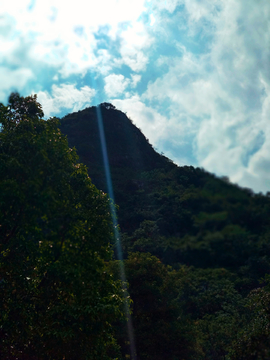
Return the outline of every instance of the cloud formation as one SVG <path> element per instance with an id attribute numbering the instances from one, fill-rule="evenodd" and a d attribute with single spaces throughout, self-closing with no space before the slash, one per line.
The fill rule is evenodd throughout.
<path id="1" fill-rule="evenodd" d="M 0 26 L 3 34 L 2 38 L 5 54 L 9 61 L 15 61 L 14 52 L 22 41 L 28 44 L 26 61 L 32 60 L 46 63 L 52 66 L 61 67 L 59 71 L 64 78 L 72 74 L 85 74 L 86 69 L 99 65 L 100 58 L 96 56 L 97 42 L 95 35 L 101 27 L 105 26 L 109 37 L 113 40 L 121 36 L 120 56 L 123 57 L 122 62 L 131 65 L 133 69 L 141 69 L 146 61 L 146 57 L 141 54 L 137 55 L 136 51 L 140 48 L 139 42 L 144 42 L 145 34 L 140 36 L 140 25 L 136 25 L 136 20 L 144 10 L 144 0 L 128 3 L 124 0 L 101 0 L 95 3 L 78 0 L 74 3 L 61 0 L 34 1 L 29 5 L 29 1 L 21 0 L 16 6 L 10 1 L 4 0 L 1 4 L 1 19 Z M 123 23 L 128 28 L 123 32 Z M 14 37 L 17 38 L 14 44 Z M 129 39 L 127 44 L 127 35 Z"/>
<path id="2" fill-rule="evenodd" d="M 58 0 L 36 1 L 21 0 L 15 8 L 11 1 L 3 0 L 1 4 L 0 29 L 1 50 L 0 59 L 0 101 L 4 101 L 12 90 L 18 90 L 24 95 L 36 92 L 47 116 L 57 115 L 61 116 L 68 112 L 80 109 L 93 103 L 108 101 L 127 113 L 142 130 L 153 144 L 180 165 L 189 164 L 200 166 L 219 175 L 228 175 L 232 181 L 259 191 L 270 191 L 269 153 L 270 147 L 269 113 L 270 107 L 270 50 L 269 46 L 270 30 L 269 24 L 270 4 L 268 0 L 142 0 L 128 2 L 124 0 L 101 0 L 95 3 L 79 0 L 75 3 Z"/>
<path id="3" fill-rule="evenodd" d="M 195 54 L 185 47 L 181 58 L 177 57 L 173 59 L 164 57 L 160 61 L 161 65 L 170 61 L 170 66 L 167 72 L 153 82 L 149 83 L 145 96 L 149 101 L 162 101 L 166 97 L 169 101 L 169 113 L 170 119 L 175 125 L 180 123 L 183 128 L 183 137 L 188 136 L 193 132 L 193 150 L 197 159 L 197 164 L 220 175 L 229 175 L 232 181 L 236 181 L 245 186 L 250 186 L 257 191 L 261 190 L 265 191 L 269 190 L 269 172 L 266 168 L 270 142 L 269 133 L 269 116 L 265 110 L 269 103 L 269 50 L 268 40 L 270 36 L 269 21 L 270 4 L 265 1 L 260 1 L 260 6 L 256 6 L 255 1 L 228 1 L 218 2 L 223 5 L 217 10 L 215 2 L 201 1 L 185 1 L 187 22 L 193 26 L 193 36 L 196 37 L 196 29 L 203 29 L 198 23 L 203 19 L 209 29 L 204 33 L 211 32 L 212 42 L 207 44 L 208 49 L 200 54 Z M 176 160 L 181 163 L 181 153 Z M 258 137 L 263 139 L 256 144 Z"/>
<path id="4" fill-rule="evenodd" d="M 30 79 L 34 78 L 34 74 L 32 73 L 31 69 L 27 68 L 21 68 L 13 70 L 5 66 L 0 66 L 0 101 L 5 101 L 7 97 L 7 94 L 12 92 L 13 91 L 18 91 L 22 90 Z"/>
<path id="5" fill-rule="evenodd" d="M 124 92 L 126 88 L 129 84 L 129 79 L 125 79 L 123 75 L 111 74 L 104 79 L 105 81 L 105 91 L 110 98 L 112 98 L 116 97 Z"/>
<path id="6" fill-rule="evenodd" d="M 84 86 L 79 89 L 76 88 L 75 84 L 63 84 L 59 86 L 55 85 L 52 86 L 51 95 L 46 91 L 40 91 L 37 93 L 38 101 L 42 104 L 44 113 L 46 118 L 59 114 L 64 108 L 66 111 L 66 113 L 80 110 L 86 107 L 91 105 L 91 101 L 95 94 L 95 90 L 88 87 L 89 86 Z"/>

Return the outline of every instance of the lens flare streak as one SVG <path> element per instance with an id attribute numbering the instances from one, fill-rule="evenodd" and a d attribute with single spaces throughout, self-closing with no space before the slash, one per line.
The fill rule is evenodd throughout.
<path id="1" fill-rule="evenodd" d="M 109 196 L 112 201 L 110 201 L 110 209 L 112 218 L 114 235 L 115 240 L 116 244 L 117 254 L 120 266 L 120 275 L 124 293 L 125 303 L 125 311 L 127 319 L 128 334 L 130 343 L 130 354 L 132 360 L 137 360 L 136 353 L 134 334 L 131 316 L 129 311 L 128 300 L 128 294 L 126 286 L 126 279 L 121 245 L 119 232 L 118 227 L 117 215 L 114 206 L 114 196 L 109 164 L 108 155 L 105 136 L 102 115 L 100 105 L 96 107 L 96 110 L 98 123 L 99 133 L 101 144 L 105 173 L 107 185 L 108 193 Z"/>

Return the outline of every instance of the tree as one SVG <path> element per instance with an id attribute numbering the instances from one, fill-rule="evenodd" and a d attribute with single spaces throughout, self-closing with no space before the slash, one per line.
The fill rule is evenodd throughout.
<path id="1" fill-rule="evenodd" d="M 182 311 L 175 300 L 177 293 L 175 273 L 171 268 L 164 265 L 157 257 L 153 256 L 149 253 L 134 252 L 129 254 L 129 257 L 124 262 L 127 279 L 129 286 L 128 290 L 132 301 L 132 318 L 134 329 L 137 359 L 154 359 L 161 360 L 166 359 L 170 360 L 181 359 L 201 359 L 201 354 L 196 339 L 196 334 L 194 331 L 194 327 Z M 128 352 L 129 339 L 125 335 L 124 324 L 118 324 L 117 329 L 117 336 L 123 353 Z"/>
<path id="2" fill-rule="evenodd" d="M 204 354 L 202 359 L 206 360 L 211 359 L 220 360 L 225 358 L 235 337 L 236 331 L 240 329 L 244 320 L 242 315 L 245 311 L 245 301 L 235 288 L 235 275 L 224 269 L 200 269 L 183 267 L 178 270 L 178 281 L 175 286 L 179 289 L 179 294 L 177 300 L 181 306 L 185 314 L 190 316 L 196 326 L 198 341 Z"/>
<path id="3" fill-rule="evenodd" d="M 111 258 L 112 252 L 109 244 L 113 237 L 108 197 L 93 185 L 84 165 L 77 163 L 76 151 L 68 147 L 67 138 L 60 133 L 57 119 L 42 120 L 43 112 L 35 96 L 21 97 L 16 93 L 12 93 L 7 106 L 0 104 L 0 286 L 1 293 L 0 308 L 0 336 L 1 340 L 0 355 L 1 359 L 110 359 L 117 349 L 110 323 L 122 316 L 123 302 L 120 283 L 113 279 L 106 265 Z"/>
<path id="4" fill-rule="evenodd" d="M 252 290 L 247 297 L 247 305 L 246 303 L 247 311 L 245 325 L 236 335 L 230 350 L 228 359 L 233 360 L 266 360 L 270 358 L 270 291 L 270 275 L 266 274 L 265 278 L 261 280 L 265 286 Z"/>

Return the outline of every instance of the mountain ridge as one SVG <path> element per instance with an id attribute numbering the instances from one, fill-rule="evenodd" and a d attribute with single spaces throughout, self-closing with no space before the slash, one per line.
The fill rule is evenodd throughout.
<path id="1" fill-rule="evenodd" d="M 125 253 L 132 250 L 149 251 L 169 264 L 184 263 L 201 267 L 214 266 L 237 267 L 245 264 L 254 253 L 254 247 L 270 229 L 268 218 L 270 211 L 270 197 L 254 193 L 249 189 L 243 189 L 201 169 L 190 166 L 178 166 L 164 156 L 157 153 L 141 132 L 126 115 L 107 102 L 98 106 L 102 117 L 115 200 L 118 207 L 118 218 L 123 237 L 123 246 Z M 93 183 L 100 189 L 108 193 L 98 126 L 97 107 L 92 107 L 70 114 L 61 119 L 61 130 L 67 137 L 71 147 L 75 146 L 81 161 L 86 164 Z M 241 234 L 236 239 L 246 242 L 244 253 L 241 249 L 242 243 L 235 248 L 234 239 L 236 233 Z M 217 244 L 224 246 L 224 241 L 231 242 L 231 248 L 220 253 Z M 147 240 L 142 246 L 138 245 L 138 236 Z M 156 234 L 150 242 L 147 234 Z"/>
<path id="2" fill-rule="evenodd" d="M 270 353 L 269 345 L 270 263 L 270 195 L 256 194 L 251 190 L 242 188 L 201 169 L 190 166 L 179 167 L 163 156 L 156 153 L 144 136 L 125 115 L 111 105 L 106 103 L 100 107 L 104 128 L 116 204 L 119 204 L 118 215 L 125 270 L 132 302 L 132 316 L 138 359 L 190 359 L 213 360 L 232 359 L 269 359 Z M 67 135 L 70 146 L 76 146 L 80 160 L 88 166 L 89 174 L 97 187 L 107 192 L 104 169 L 96 116 L 97 108 L 93 107 L 88 110 L 69 115 L 61 120 L 61 131 Z M 117 323 L 115 327 L 117 341 L 120 345 L 123 359 L 129 357 L 129 339 L 126 332 L 126 323 Z M 119 268 L 116 260 L 111 266 L 114 270 L 115 278 L 119 279 Z M 95 130 L 89 131 L 89 122 L 96 123 Z"/>

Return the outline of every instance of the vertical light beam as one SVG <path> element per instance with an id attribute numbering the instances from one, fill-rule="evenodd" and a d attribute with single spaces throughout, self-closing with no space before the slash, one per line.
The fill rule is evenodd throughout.
<path id="1" fill-rule="evenodd" d="M 101 107 L 99 104 L 96 108 L 97 119 L 103 159 L 104 166 L 107 185 L 108 190 L 108 194 L 112 202 L 110 202 L 110 207 L 112 219 L 114 235 L 115 240 L 116 244 L 117 254 L 120 266 L 120 275 L 124 293 L 124 301 L 125 311 L 128 321 L 127 320 L 128 333 L 130 344 L 130 354 L 132 360 L 137 360 L 136 352 L 133 327 L 127 299 L 128 295 L 126 284 L 126 279 L 123 260 L 122 249 L 120 239 L 120 234 L 118 230 L 118 226 L 117 215 L 114 206 L 114 196 L 108 157 L 105 135 L 104 131 L 103 120 L 101 111 Z"/>

